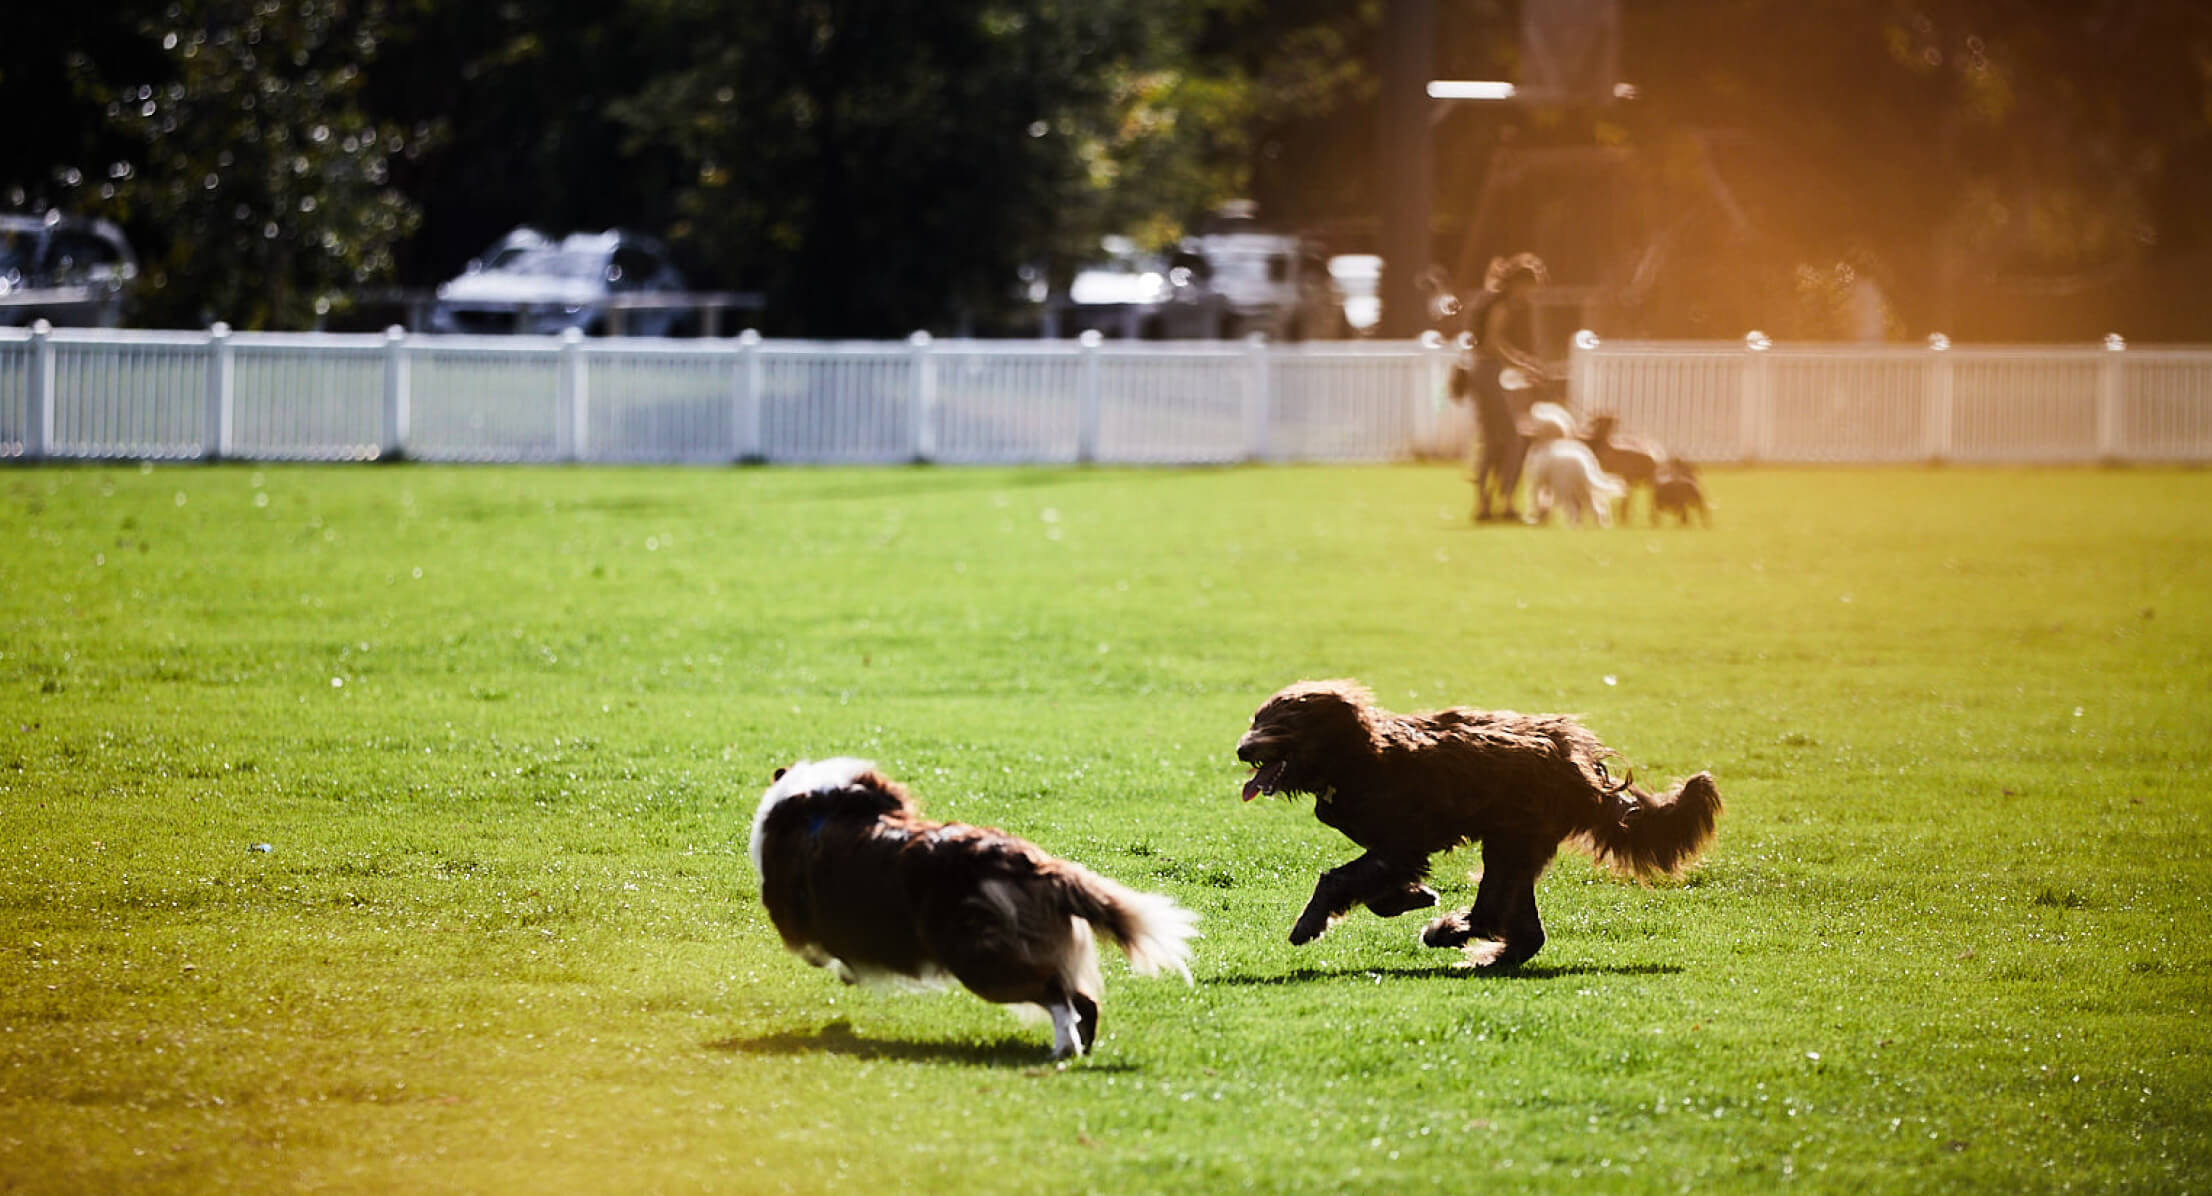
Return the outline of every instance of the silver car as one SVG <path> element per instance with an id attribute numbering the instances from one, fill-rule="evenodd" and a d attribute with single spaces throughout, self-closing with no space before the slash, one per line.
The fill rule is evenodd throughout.
<path id="1" fill-rule="evenodd" d="M 1217 339 L 1225 335 L 1229 311 L 1222 296 L 1209 285 L 1207 266 L 1188 253 L 1167 257 L 1139 252 L 1127 238 L 1107 237 L 1104 241 L 1105 259 L 1082 267 L 1074 274 L 1066 291 L 1050 295 L 1044 305 L 1042 335 L 1052 339 L 1093 330 L 1110 339 Z"/>
<path id="2" fill-rule="evenodd" d="M 125 295 L 138 273 L 138 261 L 123 233 L 107 220 L 66 217 L 55 211 L 39 215 L 0 212 L 0 326 L 24 325 L 42 318 L 55 325 L 117 327 Z"/>
<path id="3" fill-rule="evenodd" d="M 617 332 L 645 336 L 674 335 L 693 315 L 683 306 L 623 307 L 625 298 L 661 294 L 676 296 L 686 291 L 685 282 L 658 241 L 622 230 L 573 234 L 555 241 L 525 226 L 512 231 L 457 277 L 439 286 L 429 320 L 430 331 L 446 333 L 495 333 L 558 334 L 572 327 L 592 336 Z"/>

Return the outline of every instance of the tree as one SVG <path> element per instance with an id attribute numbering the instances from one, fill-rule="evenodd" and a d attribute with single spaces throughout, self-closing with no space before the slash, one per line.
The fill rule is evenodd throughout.
<path id="1" fill-rule="evenodd" d="M 394 246 L 415 229 L 419 209 L 392 184 L 391 163 L 414 152 L 430 133 L 375 120 L 359 107 L 365 66 L 374 62 L 385 11 L 375 0 L 179 0 L 138 23 L 137 36 L 158 49 L 160 71 L 117 78 L 81 51 L 68 60 L 75 85 L 131 150 L 98 196 L 85 195 L 80 206 L 112 214 L 136 234 L 149 269 L 139 294 L 137 318 L 157 326 L 225 320 L 243 328 L 304 328 L 343 304 L 359 289 L 391 275 Z"/>
<path id="2" fill-rule="evenodd" d="M 2081 335 L 2154 312 L 2136 300 L 2157 259 L 2207 248 L 2212 128 L 2212 13 L 2192 0 L 1927 0 L 1871 5 L 1845 0 L 1735 0 L 1731 2 L 1627 7 L 1630 67 L 1642 89 L 1636 135 L 1657 147 L 1697 130 L 1737 130 L 1757 148 L 1734 179 L 1770 240 L 1761 269 L 1828 271 L 1854 263 L 1880 280 L 1905 327 L 1970 335 Z"/>
<path id="3" fill-rule="evenodd" d="M 1109 0 L 805 0 L 769 9 L 714 0 L 642 0 L 675 62 L 614 109 L 632 133 L 632 150 L 667 150 L 691 168 L 679 194 L 677 237 L 769 296 L 767 323 L 773 330 L 818 335 L 886 335 L 1004 310 L 1022 267 L 1053 269 L 1095 251 L 1102 232 L 1132 231 L 1158 241 L 1223 193 L 1227 177 L 1208 142 L 1243 115 L 1234 85 L 1194 76 L 1183 57 L 1194 6 Z"/>
<path id="4" fill-rule="evenodd" d="M 700 282 L 767 291 L 769 331 L 834 336 L 1005 326 L 1018 275 L 1064 278 L 1112 232 L 1164 247 L 1223 198 L 1249 195 L 1278 224 L 1345 231 L 1345 248 L 1373 227 L 1377 0 L 523 0 L 121 0 L 111 5 L 33 6 L 0 42 L 0 110 L 39 113 L 0 130 L 0 203 L 98 210 L 123 220 L 147 262 L 141 321 L 302 327 L 384 277 L 434 283 L 518 222 L 553 233 L 621 225 L 666 235 Z M 2197 0 L 1684 0 L 1622 6 L 1622 70 L 1641 98 L 1600 110 L 1552 107 L 1452 113 L 1435 123 L 1437 260 L 1453 265 L 1494 145 L 1607 147 L 1639 164 L 1623 185 L 1638 211 L 1584 235 L 1594 250 L 1663 234 L 1673 248 L 1634 281 L 1633 331 L 1655 334 L 1834 333 L 1836 299 L 1860 279 L 1879 281 L 1896 330 L 1959 336 L 2212 336 L 2195 280 L 2212 261 L 2212 16 Z M 1439 0 L 1436 67 L 1452 77 L 1510 78 L 1522 0 Z M 1727 185 L 1727 219 L 1708 219 L 1715 178 Z"/>
<path id="5" fill-rule="evenodd" d="M 659 35 L 651 10 L 603 0 L 391 0 L 394 6 L 360 99 L 365 109 L 404 128 L 435 130 L 435 142 L 392 164 L 394 181 L 423 209 L 419 232 L 397 248 L 402 277 L 419 284 L 445 279 L 519 223 L 553 235 L 618 227 L 665 235 L 678 215 L 676 197 L 691 171 L 665 148 L 633 144 L 629 129 L 613 115 L 617 102 L 684 62 L 693 48 Z M 685 265 L 716 274 L 719 263 L 693 257 Z"/>
<path id="6" fill-rule="evenodd" d="M 135 168 L 129 157 L 133 144 L 111 129 L 98 108 L 72 96 L 69 60 L 79 60 L 130 75 L 153 75 L 161 66 L 158 46 L 138 34 L 140 21 L 159 7 L 144 0 L 120 0 L 111 4 L 33 4 L 16 6 L 7 16 L 7 37 L 0 37 L 0 112 L 19 115 L 0 123 L 0 207 L 37 211 L 77 202 L 85 193 L 113 195 L 113 182 Z"/>

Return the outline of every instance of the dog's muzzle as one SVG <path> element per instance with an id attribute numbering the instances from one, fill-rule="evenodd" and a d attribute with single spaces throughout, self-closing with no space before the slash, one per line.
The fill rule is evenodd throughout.
<path id="1" fill-rule="evenodd" d="M 1247 736 L 1237 747 L 1237 757 L 1255 770 L 1242 787 L 1241 800 L 1248 802 L 1261 795 L 1272 795 L 1278 791 L 1286 765 L 1283 760 L 1267 761 L 1263 750 Z"/>

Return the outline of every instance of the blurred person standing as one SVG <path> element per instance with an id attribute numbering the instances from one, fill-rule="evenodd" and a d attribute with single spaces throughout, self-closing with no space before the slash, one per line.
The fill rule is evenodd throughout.
<path id="1" fill-rule="evenodd" d="M 1529 292 L 1549 278 L 1543 261 L 1531 252 L 1491 260 L 1482 289 L 1468 311 L 1472 362 L 1454 374 L 1453 399 L 1471 391 L 1475 408 L 1476 443 L 1470 449 L 1475 490 L 1474 521 L 1518 520 L 1514 504 L 1527 442 L 1518 425 L 1519 411 L 1535 398 L 1537 386 L 1554 379 L 1553 371 L 1532 351 L 1534 316 Z"/>

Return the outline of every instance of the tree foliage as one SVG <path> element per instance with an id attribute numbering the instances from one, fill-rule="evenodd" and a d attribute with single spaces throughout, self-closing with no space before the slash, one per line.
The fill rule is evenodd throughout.
<path id="1" fill-rule="evenodd" d="M 95 63 L 123 74 L 149 76 L 160 69 L 159 45 L 142 37 L 138 29 L 146 4 L 127 1 L 114 4 L 29 4 L 12 6 L 5 19 L 5 35 L 0 35 L 0 113 L 12 114 L 0 123 L 0 205 L 11 210 L 42 211 L 51 206 L 77 206 L 88 194 L 96 199 L 113 196 L 109 173 L 132 169 L 133 144 L 108 127 L 95 106 L 74 94 L 71 83 L 72 64 Z"/>
<path id="2" fill-rule="evenodd" d="M 2109 320 L 2156 326 L 2162 321 L 2154 262 L 2203 250 L 2212 190 L 2212 11 L 2191 0 L 1889 0 L 1733 0 L 1707 3 L 1626 7 L 1630 67 L 1645 92 L 1634 120 L 1643 143 L 1663 146 L 1694 131 L 1728 129 L 1750 148 L 1732 179 L 1765 243 L 1734 247 L 1736 273 L 1751 282 L 1733 302 L 1711 302 L 1731 284 L 1704 271 L 1705 300 L 1739 322 L 1773 299 L 1759 288 L 1795 276 L 1801 291 L 1861 272 L 1879 279 L 1902 327 L 1995 335 L 2080 334 Z M 1678 289 L 1667 304 L 1696 302 Z"/>
<path id="3" fill-rule="evenodd" d="M 636 148 L 668 151 L 691 169 L 678 191 L 678 238 L 768 294 L 771 327 L 815 334 L 896 333 L 1002 307 L 1021 267 L 1044 268 L 1096 249 L 1101 232 L 1140 231 L 1164 239 L 1185 213 L 1217 196 L 1236 180 L 1234 160 L 1216 144 L 1245 116 L 1243 93 L 1232 84 L 1195 75 L 1186 64 L 1189 6 L 1066 0 L 947 0 L 897 4 L 868 0 L 803 0 L 771 9 L 723 0 L 641 0 L 677 61 L 611 106 Z"/>
<path id="4" fill-rule="evenodd" d="M 394 163 L 394 178 L 424 208 L 420 232 L 399 248 L 401 277 L 418 283 L 447 277 L 519 223 L 551 233 L 625 227 L 656 234 L 669 232 L 688 165 L 656 147 L 637 145 L 612 110 L 623 99 L 673 71 L 690 48 L 662 36 L 654 11 L 646 6 L 595 0 L 501 0 L 497 3 L 458 3 L 453 0 L 392 0 L 391 20 L 363 97 L 366 108 L 405 127 L 437 130 L 436 144 L 410 160 Z"/>
<path id="5" fill-rule="evenodd" d="M 162 71 L 117 80 L 81 54 L 71 63 L 79 93 L 97 105 L 108 126 L 136 148 L 136 161 L 118 163 L 97 207 L 162 237 L 149 256 L 143 315 L 155 321 L 222 319 L 246 328 L 307 326 L 368 284 L 390 276 L 394 246 L 415 229 L 419 209 L 392 183 L 391 161 L 415 151 L 423 136 L 371 117 L 358 103 L 366 71 L 375 61 L 383 9 L 373 0 L 180 0 L 139 24 L 139 34 L 161 47 Z"/>
<path id="6" fill-rule="evenodd" d="M 33 6 L 0 39 L 0 108 L 42 113 L 0 131 L 0 202 L 98 210 L 122 218 L 149 261 L 140 320 L 298 327 L 380 279 L 431 284 L 521 222 L 553 233 L 624 225 L 667 237 L 697 283 L 764 290 L 768 330 L 817 336 L 1011 328 L 1017 277 L 1063 277 L 1110 232 L 1162 246 L 1228 196 L 1257 197 L 1263 217 L 1334 232 L 1347 249 L 1374 232 L 1380 0 L 498 0 L 119 0 L 109 5 Z M 2212 11 L 2194 0 L 1681 0 L 1622 6 L 1622 68 L 1640 96 L 1625 106 L 1441 112 L 1435 126 L 1437 260 L 1456 263 L 1497 145 L 1605 147 L 1638 163 L 1626 179 L 1642 222 L 1626 232 L 1589 225 L 1593 247 L 1638 237 L 1672 246 L 1621 285 L 1636 332 L 1738 335 L 1744 327 L 1833 336 L 1860 280 L 1879 281 L 1893 332 L 2078 336 L 2095 325 L 2212 337 L 2193 279 L 2212 256 Z M 1512 78 L 1522 0 L 1437 0 L 1436 65 L 1445 76 Z M 1716 177 L 1726 186 L 1729 219 L 1709 219 Z"/>

